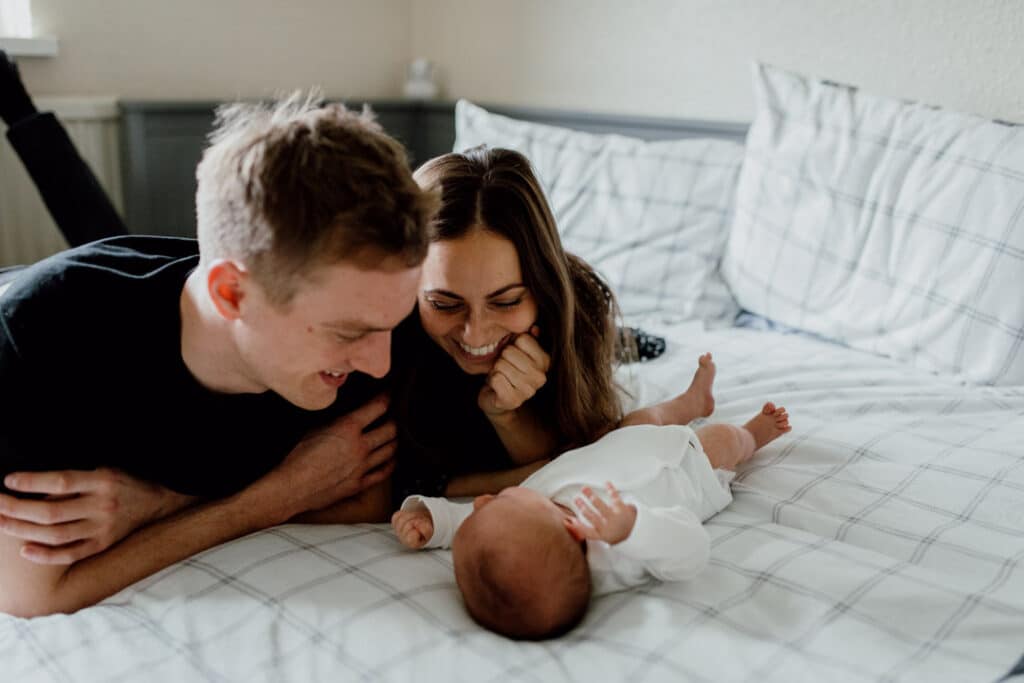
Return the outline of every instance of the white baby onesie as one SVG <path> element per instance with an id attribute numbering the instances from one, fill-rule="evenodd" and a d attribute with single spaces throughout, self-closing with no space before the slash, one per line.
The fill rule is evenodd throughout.
<path id="1" fill-rule="evenodd" d="M 702 522 L 728 505 L 733 500 L 728 485 L 735 473 L 712 468 L 695 433 L 689 427 L 640 425 L 613 430 L 595 443 L 565 453 L 531 475 L 521 484 L 573 510 L 575 499 L 586 485 L 605 498 L 605 482 L 612 481 L 626 502 L 636 506 L 637 518 L 629 538 L 613 546 L 599 541 L 588 541 L 588 555 L 594 594 L 609 593 L 645 583 L 652 578 L 668 581 L 692 579 L 707 566 L 711 543 Z M 456 503 L 444 498 L 410 496 L 402 503 L 402 510 L 429 509 L 435 530 L 426 548 L 449 548 L 459 526 L 472 512 L 472 503 Z"/>

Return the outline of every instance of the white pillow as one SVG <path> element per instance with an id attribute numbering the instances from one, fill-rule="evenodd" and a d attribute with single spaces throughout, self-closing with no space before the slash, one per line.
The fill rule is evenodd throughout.
<path id="1" fill-rule="evenodd" d="M 934 371 L 956 374 L 979 383 L 1022 384 L 1024 375 L 1024 127 L 859 92 L 854 88 L 807 78 L 767 66 L 754 65 L 756 116 L 748 135 L 746 155 L 737 191 L 735 216 L 723 265 L 724 276 L 742 307 L 773 320 Z"/>
<path id="2" fill-rule="evenodd" d="M 605 277 L 615 292 L 625 316 L 657 313 L 674 320 L 700 318 L 712 324 L 731 324 L 739 309 L 718 273 L 742 154 L 740 143 L 716 139 L 689 139 L 651 142 L 617 135 L 599 135 L 517 120 L 494 114 L 463 100 L 456 104 L 456 152 L 482 144 L 516 150 L 524 154 L 531 162 L 551 204 L 565 249 L 585 259 Z"/>

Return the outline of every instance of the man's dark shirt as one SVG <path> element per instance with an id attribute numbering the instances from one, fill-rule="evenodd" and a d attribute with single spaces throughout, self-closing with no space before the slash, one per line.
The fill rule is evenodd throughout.
<path id="1" fill-rule="evenodd" d="M 196 240 L 167 237 L 124 236 L 105 239 L 57 254 L 21 271 L 0 300 L 0 478 L 11 471 L 115 467 L 186 494 L 220 497 L 243 488 L 279 463 L 306 432 L 362 404 L 382 387 L 366 375 L 353 372 L 333 406 L 321 411 L 303 411 L 271 391 L 260 394 L 220 394 L 202 387 L 190 373 L 181 358 L 180 296 L 187 277 L 199 262 Z"/>

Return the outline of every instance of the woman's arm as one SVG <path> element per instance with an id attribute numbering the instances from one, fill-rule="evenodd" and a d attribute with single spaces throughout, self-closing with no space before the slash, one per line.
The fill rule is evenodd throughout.
<path id="1" fill-rule="evenodd" d="M 391 481 L 390 477 L 380 483 L 367 489 L 356 495 L 339 501 L 328 507 L 303 513 L 288 521 L 295 523 L 320 524 L 341 524 L 376 523 L 389 521 L 392 510 L 391 494 L 392 495 Z"/>
<path id="2" fill-rule="evenodd" d="M 534 409 L 531 400 L 546 382 L 546 374 L 550 366 L 550 357 L 536 340 L 539 330 L 535 325 L 528 334 L 518 334 L 513 344 L 506 346 L 490 372 L 478 396 L 478 406 L 485 414 L 513 461 L 519 464 L 526 464 L 542 458 L 551 456 L 557 444 L 556 428 L 545 421 Z"/>
<path id="3" fill-rule="evenodd" d="M 486 494 L 495 494 L 508 487 L 518 485 L 533 473 L 548 463 L 550 459 L 544 458 L 519 467 L 491 472 L 476 473 L 454 477 L 449 482 L 443 494 L 447 497 L 468 497 Z"/>
<path id="4" fill-rule="evenodd" d="M 528 403 L 524 403 L 518 409 L 494 415 L 487 416 L 496 433 L 512 460 L 517 464 L 524 465 L 552 455 L 557 445 L 555 429 L 547 424 L 536 414 Z"/>

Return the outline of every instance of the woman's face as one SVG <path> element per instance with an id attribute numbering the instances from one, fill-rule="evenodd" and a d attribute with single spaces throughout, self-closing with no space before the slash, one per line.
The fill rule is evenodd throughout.
<path id="1" fill-rule="evenodd" d="M 537 319 L 537 304 L 531 293 L 524 284 L 517 252 L 511 241 L 486 229 L 474 228 L 462 238 L 431 243 L 423 266 L 418 305 L 422 324 L 427 334 L 456 361 L 463 371 L 470 374 L 487 374 L 505 347 L 519 334 L 527 333 Z"/>

